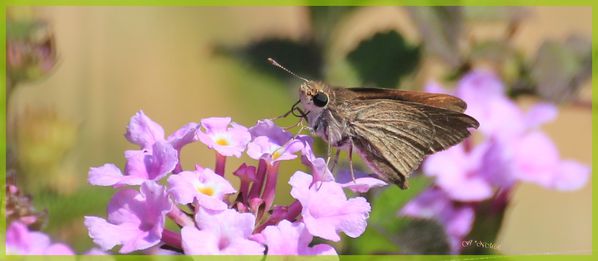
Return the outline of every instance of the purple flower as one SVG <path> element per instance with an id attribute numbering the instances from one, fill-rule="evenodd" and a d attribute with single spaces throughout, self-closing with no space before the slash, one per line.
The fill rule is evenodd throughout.
<path id="1" fill-rule="evenodd" d="M 197 135 L 200 141 L 210 148 L 215 150 L 220 154 L 224 156 L 231 156 L 240 157 L 242 153 L 251 139 L 251 136 L 247 128 L 235 123 L 231 123 L 231 118 L 227 117 L 219 118 L 218 116 L 201 120 L 201 125 L 204 130 L 198 130 Z"/>
<path id="2" fill-rule="evenodd" d="M 152 152 L 150 153 L 145 151 L 133 150 L 129 150 L 125 152 L 125 157 L 127 160 L 125 171 L 128 176 L 136 177 L 144 181 L 147 180 L 152 180 L 157 181 L 173 170 L 178 162 L 178 158 L 177 151 L 169 144 L 160 140 L 152 146 Z"/>
<path id="3" fill-rule="evenodd" d="M 252 158 L 257 160 L 261 159 L 265 159 L 271 164 L 278 161 L 295 159 L 297 157 L 295 153 L 303 149 L 304 140 L 298 138 L 294 139 L 292 134 L 275 125 L 271 120 L 262 120 L 248 130 L 254 139 L 247 145 L 247 154 Z"/>
<path id="4" fill-rule="evenodd" d="M 342 187 L 350 190 L 357 193 L 365 193 L 372 188 L 378 187 L 382 187 L 388 185 L 387 183 L 379 179 L 360 171 L 354 171 L 355 180 L 354 181 L 349 169 L 344 169 L 337 174 L 337 183 L 340 183 Z"/>
<path id="5" fill-rule="evenodd" d="M 432 188 L 425 191 L 405 205 L 399 213 L 402 216 L 408 216 L 418 218 L 432 219 L 438 221 L 443 226 L 451 247 L 451 252 L 455 254 L 459 253 L 462 239 L 470 232 L 474 221 L 474 211 L 472 207 L 466 205 L 459 207 L 454 205 L 450 198 L 441 190 Z"/>
<path id="6" fill-rule="evenodd" d="M 299 137 L 302 142 L 303 140 L 302 158 L 302 163 L 309 167 L 310 167 L 312 176 L 314 177 L 314 182 L 325 181 L 334 181 L 334 176 L 328 167 L 327 161 L 320 157 L 316 157 L 313 151 L 311 146 L 312 140 L 310 136 Z"/>
<path id="7" fill-rule="evenodd" d="M 173 171 L 173 173 L 177 173 L 183 170 L 180 161 L 180 152 L 183 146 L 193 142 L 197 141 L 197 137 L 196 132 L 200 125 L 192 122 L 187 124 L 168 137 L 166 140 L 177 152 L 178 159 L 177 165 Z"/>
<path id="8" fill-rule="evenodd" d="M 142 149 L 151 150 L 152 146 L 158 141 L 164 140 L 164 131 L 162 127 L 144 114 L 143 111 L 139 111 L 137 114 L 132 117 L 126 131 L 125 136 L 130 142 L 139 145 Z"/>
<path id="9" fill-rule="evenodd" d="M 493 73 L 485 71 L 474 71 L 462 78 L 455 93 L 469 104 L 466 112 L 480 121 L 480 130 L 488 137 L 487 141 L 468 151 L 460 145 L 431 156 L 423 163 L 426 174 L 437 177 L 437 185 L 447 192 L 453 199 L 464 201 L 479 201 L 490 197 L 492 193 L 492 186 L 507 188 L 518 180 L 535 183 L 545 187 L 566 190 L 578 189 L 586 183 L 590 171 L 588 167 L 573 161 L 561 161 L 555 146 L 547 136 L 537 130 L 539 126 L 554 119 L 558 112 L 554 105 L 543 103 L 536 104 L 525 113 L 504 94 L 504 86 Z M 426 89 L 433 92 L 447 92 L 436 84 L 429 84 Z"/>
<path id="10" fill-rule="evenodd" d="M 485 153 L 488 151 L 488 144 L 483 144 L 474 148 L 472 151 L 466 151 L 462 143 L 448 149 L 429 156 L 423 164 L 424 173 L 429 176 L 436 177 L 435 184 L 443 190 L 452 199 L 460 201 L 479 201 L 490 198 L 494 191 L 491 182 L 485 178 L 489 175 L 485 175 L 486 168 L 492 168 L 492 166 L 484 166 L 482 161 Z"/>
<path id="11" fill-rule="evenodd" d="M 145 150 L 129 150 L 124 153 L 127 160 L 125 171 L 128 175 L 123 175 L 119 168 L 113 164 L 106 164 L 100 167 L 90 168 L 88 180 L 90 184 L 104 186 L 138 185 L 149 180 L 157 181 L 173 170 L 178 162 L 177 151 L 170 145 L 163 141 L 159 141 L 152 145 L 152 153 Z"/>
<path id="12" fill-rule="evenodd" d="M 192 255 L 209 255 L 214 254 L 237 255 L 262 255 L 264 251 L 264 247 L 259 243 L 250 239 L 255 223 L 255 216 L 250 213 L 238 213 L 237 211 L 229 209 L 219 212 L 213 212 L 200 209 L 195 218 L 198 226 L 186 226 L 181 229 L 182 241 L 182 246 L 185 254 Z"/>
<path id="13" fill-rule="evenodd" d="M 340 238 L 337 232 L 342 231 L 349 236 L 354 238 L 360 235 L 364 232 L 367 225 L 366 220 L 369 216 L 370 206 L 368 202 L 362 197 L 347 199 L 345 194 L 341 185 L 335 182 L 323 182 L 312 185 L 312 176 L 297 170 L 288 183 L 292 186 L 291 195 L 301 203 L 303 220 L 308 230 L 312 235 L 317 236 L 334 241 L 339 241 Z"/>
<path id="14" fill-rule="evenodd" d="M 503 162 L 508 162 L 510 167 L 510 171 L 509 175 L 519 180 L 534 183 L 549 188 L 561 190 L 575 190 L 583 187 L 589 178 L 590 168 L 584 165 L 574 161 L 561 161 L 557 148 L 547 135 L 538 131 L 534 131 L 526 134 L 503 145 L 501 153 Z"/>
<path id="15" fill-rule="evenodd" d="M 173 197 L 177 203 L 182 204 L 192 203 L 195 198 L 198 205 L 204 208 L 212 210 L 223 210 L 227 208 L 227 204 L 223 201 L 224 195 L 235 193 L 235 190 L 226 179 L 214 173 L 212 170 L 206 168 L 201 171 L 184 171 L 175 175 L 171 175 L 168 179 L 169 188 L 169 192 Z"/>
<path id="16" fill-rule="evenodd" d="M 6 233 L 6 254 L 9 255 L 74 255 L 74 253 L 67 245 L 59 243 L 52 243 L 49 237 L 43 233 L 29 230 L 27 226 L 17 221 L 13 221 L 8 227 Z"/>
<path id="17" fill-rule="evenodd" d="M 125 152 L 125 157 L 127 161 L 124 174 L 113 164 L 106 164 L 100 167 L 90 168 L 88 181 L 93 185 L 106 186 L 139 185 L 147 180 L 152 180 L 156 181 L 160 179 L 170 172 L 180 172 L 181 168 L 179 154 L 183 146 L 192 142 L 196 141 L 195 133 L 197 129 L 198 124 L 194 123 L 189 123 L 177 131 L 166 139 L 164 139 L 164 131 L 162 127 L 144 114 L 143 111 L 139 111 L 136 115 L 132 117 L 128 126 L 125 136 L 129 141 L 140 146 L 142 150 L 129 150 Z"/>
<path id="18" fill-rule="evenodd" d="M 193 142 L 197 141 L 196 133 L 199 126 L 199 124 L 191 122 L 183 126 L 183 127 L 176 131 L 165 140 L 172 145 L 176 150 L 180 152 L 181 148 L 186 145 Z"/>
<path id="19" fill-rule="evenodd" d="M 108 206 L 108 216 L 107 220 L 98 217 L 86 216 L 84 222 L 89 231 L 89 235 L 97 245 L 98 245 L 104 250 L 108 250 L 119 244 L 123 245 L 119 252 L 122 253 L 128 253 L 137 250 L 146 249 L 159 243 L 164 227 L 165 215 L 172 209 L 172 204 L 164 188 L 156 183 L 149 181 L 141 184 L 141 192 L 129 189 L 118 191 L 113 197 Z"/>
<path id="20" fill-rule="evenodd" d="M 303 223 L 299 222 L 292 223 L 287 220 L 283 220 L 276 226 L 267 226 L 261 233 L 254 236 L 258 241 L 268 246 L 267 255 L 337 255 L 336 250 L 328 244 L 320 244 L 310 247 L 309 245 L 314 237 L 308 232 Z"/>

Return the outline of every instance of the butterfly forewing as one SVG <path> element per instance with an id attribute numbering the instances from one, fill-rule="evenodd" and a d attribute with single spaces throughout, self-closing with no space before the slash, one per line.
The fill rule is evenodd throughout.
<path id="1" fill-rule="evenodd" d="M 342 90 L 354 99 L 358 100 L 381 99 L 386 99 L 419 103 L 434 107 L 442 108 L 458 112 L 464 112 L 467 106 L 467 104 L 462 100 L 456 97 L 450 95 L 437 93 L 430 93 L 424 92 L 392 89 L 370 88 L 343 88 Z"/>
<path id="2" fill-rule="evenodd" d="M 348 119 L 350 135 L 357 150 L 368 163 L 381 177 L 402 187 L 406 187 L 405 178 L 419 166 L 425 155 L 445 149 L 461 141 L 470 135 L 468 128 L 474 128 L 478 126 L 478 122 L 469 116 L 453 110 L 430 106 L 422 103 L 390 99 L 352 99 L 344 101 L 343 108 L 353 108 L 349 110 L 341 109 L 343 116 Z"/>

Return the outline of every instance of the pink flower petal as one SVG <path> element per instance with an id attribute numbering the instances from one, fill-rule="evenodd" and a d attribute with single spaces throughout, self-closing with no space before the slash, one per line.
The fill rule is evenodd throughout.
<path id="1" fill-rule="evenodd" d="M 150 149 L 155 142 L 164 140 L 164 131 L 162 127 L 144 114 L 143 111 L 139 111 L 136 115 L 132 117 L 128 126 L 125 136 L 130 142 L 138 145 L 144 148 Z"/>
<path id="2" fill-rule="evenodd" d="M 88 180 L 90 184 L 100 186 L 110 186 L 114 185 L 118 183 L 123 179 L 123 175 L 119 168 L 113 164 L 104 164 L 103 166 L 92 168 L 90 168 Z"/>

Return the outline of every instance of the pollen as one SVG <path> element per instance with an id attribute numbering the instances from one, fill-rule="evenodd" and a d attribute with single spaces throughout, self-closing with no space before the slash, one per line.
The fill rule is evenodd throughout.
<path id="1" fill-rule="evenodd" d="M 277 159 L 282 155 L 280 151 L 280 149 L 277 149 L 272 155 L 272 159 L 276 160 Z"/>
<path id="2" fill-rule="evenodd" d="M 228 140 L 224 138 L 219 138 L 214 142 L 217 144 L 223 146 L 228 146 L 230 144 Z"/>
<path id="3" fill-rule="evenodd" d="M 215 194 L 215 190 L 211 187 L 202 187 L 197 189 L 198 191 L 199 192 L 208 196 L 213 196 Z"/>

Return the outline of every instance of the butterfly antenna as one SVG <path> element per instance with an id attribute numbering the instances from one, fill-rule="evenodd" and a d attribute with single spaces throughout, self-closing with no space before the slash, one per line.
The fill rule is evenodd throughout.
<path id="1" fill-rule="evenodd" d="M 299 76 L 288 69 L 281 65 L 273 59 L 271 58 L 267 58 L 268 62 L 269 62 L 273 65 L 280 68 L 297 78 L 302 80 L 306 82 L 310 82 L 307 79 L 300 76 Z"/>

